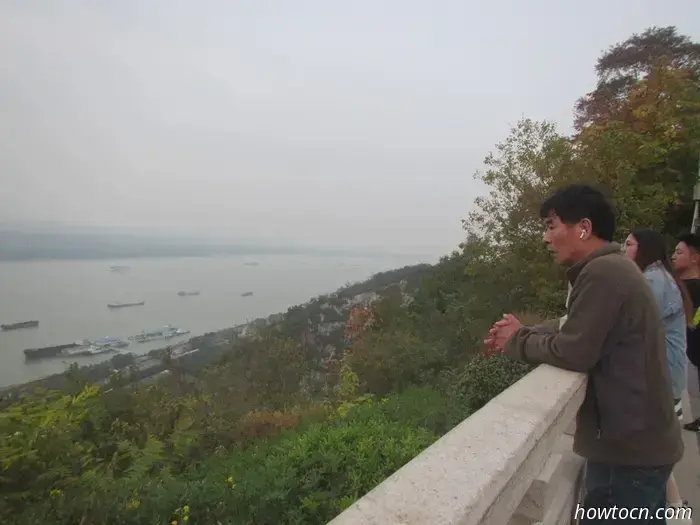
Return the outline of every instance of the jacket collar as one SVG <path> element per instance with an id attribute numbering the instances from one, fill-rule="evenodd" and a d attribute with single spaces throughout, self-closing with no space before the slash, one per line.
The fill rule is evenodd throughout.
<path id="1" fill-rule="evenodd" d="M 573 284 L 578 276 L 586 265 L 593 260 L 599 257 L 615 253 L 621 253 L 622 249 L 621 245 L 619 243 L 611 242 L 606 245 L 589 254 L 589 255 L 573 264 L 566 272 L 567 279 Z"/>

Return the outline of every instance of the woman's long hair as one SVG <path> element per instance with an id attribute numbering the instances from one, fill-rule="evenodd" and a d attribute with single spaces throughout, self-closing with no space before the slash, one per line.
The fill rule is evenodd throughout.
<path id="1" fill-rule="evenodd" d="M 635 262 L 642 271 L 655 262 L 659 262 L 663 267 L 673 278 L 681 293 L 687 324 L 691 325 L 693 317 L 693 312 L 692 301 L 685 285 L 678 275 L 672 264 L 668 249 L 663 235 L 656 231 L 651 229 L 642 228 L 631 231 L 631 234 L 637 242 L 637 252 L 635 258 Z"/>

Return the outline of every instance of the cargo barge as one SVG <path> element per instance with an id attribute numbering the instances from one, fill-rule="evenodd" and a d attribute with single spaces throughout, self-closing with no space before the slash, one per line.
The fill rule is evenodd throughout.
<path id="1" fill-rule="evenodd" d="M 5 324 L 1 324 L 0 327 L 3 331 L 17 330 L 18 329 L 34 328 L 38 327 L 40 321 L 36 320 L 32 320 L 30 321 L 26 321 L 14 323 Z"/>
<path id="2" fill-rule="evenodd" d="M 121 308 L 139 306 L 143 306 L 145 303 L 145 301 L 138 301 L 140 302 L 119 303 L 109 303 L 107 306 L 110 308 Z"/>
<path id="3" fill-rule="evenodd" d="M 91 356 L 109 352 L 113 352 L 118 349 L 128 347 L 130 343 L 117 338 L 112 338 L 106 337 L 100 340 L 92 341 L 85 339 L 71 343 L 23 350 L 27 361 L 57 357 Z"/>
<path id="4" fill-rule="evenodd" d="M 25 349 L 24 352 L 26 361 L 58 356 L 65 350 L 75 348 L 81 345 L 77 342 L 65 344 L 37 348 Z"/>

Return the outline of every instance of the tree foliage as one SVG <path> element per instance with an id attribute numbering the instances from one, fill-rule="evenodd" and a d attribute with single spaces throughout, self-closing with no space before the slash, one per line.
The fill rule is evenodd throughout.
<path id="1" fill-rule="evenodd" d="M 655 68 L 662 67 L 677 71 L 684 71 L 697 82 L 700 74 L 700 44 L 692 41 L 689 37 L 678 34 L 676 27 L 652 27 L 640 34 L 635 34 L 625 41 L 612 46 L 599 58 L 595 68 L 598 78 L 597 88 L 577 101 L 575 124 L 579 132 L 587 126 L 602 120 L 616 117 L 621 111 L 633 88 L 642 80 L 648 77 Z"/>

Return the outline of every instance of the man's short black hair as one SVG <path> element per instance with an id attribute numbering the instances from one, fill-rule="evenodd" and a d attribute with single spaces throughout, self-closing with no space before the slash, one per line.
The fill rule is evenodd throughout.
<path id="1" fill-rule="evenodd" d="M 689 248 L 697 253 L 700 253 L 700 236 L 692 233 L 688 233 L 683 235 L 678 238 L 678 242 L 682 242 L 686 244 Z"/>
<path id="2" fill-rule="evenodd" d="M 607 198 L 597 189 L 592 186 L 583 184 L 572 184 L 557 191 L 543 202 L 540 208 L 540 216 L 545 219 L 553 212 L 564 224 L 573 225 L 584 219 L 589 219 L 592 225 L 592 233 L 597 237 L 609 242 L 613 240 L 616 224 L 616 213 L 614 208 Z"/>

